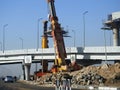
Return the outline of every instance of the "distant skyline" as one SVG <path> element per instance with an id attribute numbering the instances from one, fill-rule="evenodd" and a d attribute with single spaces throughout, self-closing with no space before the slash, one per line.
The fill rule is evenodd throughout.
<path id="1" fill-rule="evenodd" d="M 75 44 L 75 45 L 80 47 L 83 46 L 83 14 L 85 11 L 89 11 L 88 12 L 85 16 L 85 21 L 86 31 L 85 36 L 86 34 L 86 46 L 102 46 L 104 45 L 104 41 L 103 32 L 100 28 L 103 26 L 101 21 L 107 19 L 107 15 L 113 13 L 111 12 L 115 12 L 120 11 L 120 9 L 119 5 L 120 1 L 118 0 L 99 0 L 101 1 L 95 0 L 90 1 L 86 0 L 74 0 L 76 1 L 70 0 L 55 0 L 55 2 L 56 12 L 59 19 L 59 24 L 60 22 L 61 26 L 65 28 L 65 30 L 68 30 L 71 37 L 72 38 L 65 38 L 65 41 L 66 47 L 73 46 L 74 35 L 75 34 L 71 31 L 74 30 L 76 34 L 75 39 L 76 37 Z M 43 20 L 47 20 L 48 11 L 47 4 L 46 0 L 0 0 L 0 42 L 2 42 L 3 32 L 3 25 L 7 24 L 9 25 L 5 28 L 6 40 L 5 48 L 8 50 L 15 49 L 21 49 L 21 41 L 19 38 L 19 37 L 23 38 L 24 43 L 23 44 L 23 45 L 25 49 L 30 48 L 36 48 L 37 46 L 37 21 L 39 18 L 43 18 L 42 19 L 39 26 L 40 28 L 40 36 L 43 36 L 42 35 L 43 30 L 42 26 L 42 22 Z M 110 36 L 112 33 L 111 31 L 107 31 L 106 33 L 107 37 L 107 45 L 110 45 Z M 49 46 L 52 47 L 53 47 L 53 41 L 51 38 L 50 41 Z M 41 37 L 40 38 L 40 46 L 41 44 Z"/>

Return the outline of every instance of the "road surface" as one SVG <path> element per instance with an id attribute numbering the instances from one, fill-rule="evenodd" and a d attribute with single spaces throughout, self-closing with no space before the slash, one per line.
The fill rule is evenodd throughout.
<path id="1" fill-rule="evenodd" d="M 0 90 L 55 90 L 55 88 L 53 87 L 44 87 L 33 85 L 23 83 L 19 82 L 9 83 L 5 83 L 0 81 Z M 74 90 L 81 90 L 79 89 L 71 89 Z"/>

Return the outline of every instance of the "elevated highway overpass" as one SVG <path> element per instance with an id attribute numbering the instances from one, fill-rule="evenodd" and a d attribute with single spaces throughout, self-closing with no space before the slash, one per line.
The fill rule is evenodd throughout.
<path id="1" fill-rule="evenodd" d="M 120 47 L 118 46 L 114 47 L 87 47 L 84 48 L 80 47 L 68 47 L 66 48 L 67 56 L 66 60 L 73 58 L 79 60 L 114 60 L 114 61 L 118 60 L 116 61 L 120 60 Z M 31 56 L 32 62 L 35 62 L 46 59 L 50 61 L 53 61 L 55 59 L 55 55 L 54 48 L 49 48 L 47 49 L 37 49 L 39 50 L 34 49 L 30 49 L 16 50 L 9 50 L 4 52 L 4 54 L 1 50 L 0 55 L 0 64 L 2 64 L 9 63 L 7 64 L 14 63 L 22 63 L 26 56 Z"/>
<path id="2" fill-rule="evenodd" d="M 25 80 L 29 80 L 30 70 L 31 63 L 34 63 L 39 62 L 43 60 L 54 61 L 55 57 L 55 52 L 54 48 L 49 48 L 47 49 L 37 49 L 39 50 L 34 49 L 30 49 L 16 50 L 12 50 L 4 51 L 4 54 L 1 50 L 0 53 L 0 64 L 7 64 L 22 63 L 23 72 L 25 77 Z M 66 60 L 75 60 L 81 64 L 86 65 L 102 63 L 102 61 L 109 61 L 120 62 L 120 48 L 119 46 L 115 46 L 115 47 L 86 47 L 85 48 L 79 47 L 68 47 L 66 48 L 67 56 Z"/>

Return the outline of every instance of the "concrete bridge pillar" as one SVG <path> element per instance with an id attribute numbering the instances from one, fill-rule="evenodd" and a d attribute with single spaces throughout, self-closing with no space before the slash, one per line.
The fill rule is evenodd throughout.
<path id="1" fill-rule="evenodd" d="M 23 76 L 25 76 L 25 80 L 29 81 L 30 79 L 30 69 L 32 61 L 32 56 L 24 56 L 23 66 L 24 64 L 23 68 L 24 66 L 24 71 L 23 71 L 25 75 Z"/>
<path id="2" fill-rule="evenodd" d="M 31 65 L 29 63 L 28 65 L 26 64 L 24 65 L 25 69 L 25 80 L 29 81 L 30 79 L 30 69 Z"/>
<path id="3" fill-rule="evenodd" d="M 119 28 L 114 28 L 113 31 L 113 46 L 120 46 L 119 37 Z"/>

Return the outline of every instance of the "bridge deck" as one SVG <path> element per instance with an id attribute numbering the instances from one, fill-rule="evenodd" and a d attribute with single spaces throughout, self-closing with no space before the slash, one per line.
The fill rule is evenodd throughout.
<path id="1" fill-rule="evenodd" d="M 120 60 L 120 47 L 118 46 L 114 47 L 105 47 L 107 48 L 103 47 L 84 47 L 86 48 L 78 47 L 67 47 L 66 50 L 67 54 L 67 58 L 65 59 L 71 59 L 73 57 L 76 59 L 85 59 L 100 60 Z M 48 60 L 54 60 L 55 58 L 54 48 L 49 48 L 47 49 L 38 49 L 38 51 L 35 49 L 31 49 L 15 50 L 10 50 L 4 51 L 4 54 L 1 50 L 0 53 L 0 63 L 11 62 L 21 62 L 23 61 L 25 56 L 29 55 L 32 56 L 32 60 L 35 61 L 47 59 Z"/>

